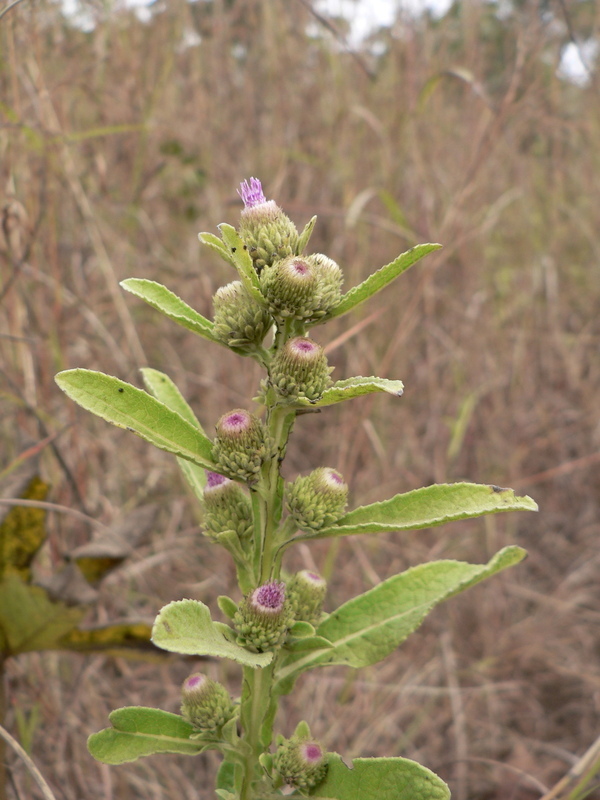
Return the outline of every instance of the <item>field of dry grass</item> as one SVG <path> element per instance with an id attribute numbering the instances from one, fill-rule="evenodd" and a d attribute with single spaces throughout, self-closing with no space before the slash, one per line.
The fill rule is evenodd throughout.
<path id="1" fill-rule="evenodd" d="M 288 565 L 316 567 L 329 577 L 331 607 L 407 566 L 440 557 L 484 561 L 503 544 L 517 542 L 529 550 L 527 562 L 439 608 L 410 640 L 383 664 L 357 673 L 338 668 L 307 674 L 286 704 L 279 728 L 289 733 L 303 714 L 326 745 L 348 755 L 401 755 L 422 761 L 449 781 L 455 800 L 541 799 L 600 734 L 600 514 L 600 357 L 600 214 L 596 184 L 600 165 L 600 82 L 577 87 L 555 77 L 560 47 L 569 39 L 561 12 L 571 10 L 575 32 L 599 30 L 600 13 L 594 3 L 550 3 L 555 22 L 541 21 L 534 3 L 500 23 L 492 5 L 473 2 L 438 23 L 407 22 L 377 37 L 383 54 L 347 52 L 302 2 L 286 0 L 198 3 L 170 0 L 156 7 L 150 24 L 93 2 L 96 25 L 87 33 L 67 25 L 54 2 L 26 0 L 0 19 L 0 182 L 4 235 L 0 240 L 0 471 L 31 445 L 50 437 L 40 467 L 52 487 L 50 500 L 109 522 L 151 500 L 162 504 L 152 535 L 104 585 L 96 620 L 154 615 L 165 601 L 192 596 L 214 607 L 216 595 L 233 592 L 233 566 L 198 534 L 198 514 L 171 457 L 77 409 L 52 382 L 57 371 L 78 366 L 101 370 L 140 385 L 138 369 L 148 364 L 175 379 L 208 431 L 226 409 L 247 404 L 259 378 L 254 364 L 216 350 L 121 291 L 117 282 L 132 275 L 161 281 L 208 317 L 213 293 L 233 276 L 195 237 L 225 221 L 236 224 L 240 206 L 235 187 L 253 174 L 299 225 L 319 214 L 311 246 L 342 264 L 349 287 L 417 242 L 437 241 L 445 245 L 354 316 L 316 331 L 340 377 L 375 374 L 404 380 L 405 397 L 366 399 L 299 420 L 285 466 L 290 476 L 325 463 L 343 472 L 356 505 L 436 481 L 470 480 L 510 486 L 537 499 L 541 513 L 498 516 L 423 532 L 298 547 Z M 107 712 L 120 705 L 154 705 L 177 711 L 179 686 L 191 667 L 178 659 L 154 663 L 44 653 L 9 661 L 7 729 L 23 737 L 15 709 L 33 720 L 30 753 L 60 800 L 208 799 L 215 760 L 164 756 L 117 768 L 102 767 L 86 753 L 86 736 L 107 725 Z M 91 536 L 92 528 L 68 514 L 49 515 L 50 543 L 40 565 L 46 570 Z M 41 796 L 12 752 L 9 796 L 24 800 Z M 238 668 L 214 662 L 207 669 L 238 692 Z"/>

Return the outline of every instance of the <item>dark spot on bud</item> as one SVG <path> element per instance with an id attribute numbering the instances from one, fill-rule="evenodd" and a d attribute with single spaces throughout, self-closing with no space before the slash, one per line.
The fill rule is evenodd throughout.
<path id="1" fill-rule="evenodd" d="M 117 390 L 121 393 L 125 392 L 124 391 L 124 390 L 122 387 Z"/>
<path id="2" fill-rule="evenodd" d="M 231 249 L 232 253 L 235 253 L 237 249 L 236 247 L 232 247 Z"/>

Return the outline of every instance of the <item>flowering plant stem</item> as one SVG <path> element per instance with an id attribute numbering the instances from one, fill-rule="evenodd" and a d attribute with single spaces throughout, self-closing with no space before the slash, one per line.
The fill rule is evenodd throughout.
<path id="1" fill-rule="evenodd" d="M 296 679 L 305 671 L 334 664 L 358 668 L 379 662 L 400 645 L 438 603 L 519 562 L 526 553 L 516 545 L 503 548 L 485 565 L 436 560 L 391 577 L 328 614 L 324 610 L 326 581 L 308 569 L 289 576 L 281 566 L 284 554 L 293 543 L 330 537 L 421 529 L 449 521 L 512 510 L 536 510 L 535 501 L 496 486 L 462 483 L 423 487 L 347 512 L 348 486 L 337 470 L 323 466 L 286 484 L 280 470 L 297 416 L 376 391 L 399 397 L 404 389 L 399 380 L 357 376 L 333 382 L 324 349 L 310 337 L 310 328 L 353 310 L 439 245 L 417 245 L 342 295 L 341 268 L 324 254 L 303 255 L 315 222 L 314 217 L 300 234 L 276 203 L 265 199 L 260 182 L 254 179 L 240 187 L 244 208 L 238 230 L 221 224 L 222 238 L 202 233 L 199 238 L 237 271 L 239 279 L 219 289 L 214 298 L 214 321 L 207 320 L 161 284 L 135 277 L 121 285 L 168 317 L 211 342 L 256 360 L 267 371 L 257 398 L 263 407 L 263 417 L 237 408 L 220 417 L 213 440 L 206 435 L 197 417 L 168 376 L 149 368 L 141 370 L 148 393 L 111 376 L 80 369 L 60 373 L 56 382 L 75 401 L 110 422 L 130 430 L 174 455 L 204 511 L 204 533 L 211 542 L 228 550 L 235 563 L 241 599 L 220 597 L 217 604 L 230 623 L 214 622 L 209 607 L 195 599 L 172 601 L 159 612 L 152 631 L 155 645 L 175 653 L 230 659 L 242 666 L 241 697 L 232 699 L 227 689 L 199 672 L 190 676 L 182 686 L 181 715 L 144 707 L 124 707 L 110 714 L 111 727 L 90 736 L 89 751 L 104 763 L 115 764 L 162 752 L 196 755 L 215 748 L 223 757 L 215 792 L 221 800 L 259 800 L 281 796 L 373 800 L 444 800 L 450 796 L 445 783 L 426 768 L 405 758 L 353 759 L 351 770 L 312 736 L 308 723 L 300 720 L 292 737 L 275 734 L 279 698 L 293 690 Z"/>

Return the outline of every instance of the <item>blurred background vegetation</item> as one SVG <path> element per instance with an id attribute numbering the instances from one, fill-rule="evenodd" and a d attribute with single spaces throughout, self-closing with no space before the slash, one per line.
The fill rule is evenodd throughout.
<path id="1" fill-rule="evenodd" d="M 193 596 L 214 606 L 217 594 L 234 593 L 232 565 L 198 534 L 199 515 L 171 457 L 79 410 L 53 384 L 56 371 L 79 366 L 104 371 L 140 385 L 138 369 L 149 364 L 173 377 L 209 432 L 224 410 L 248 404 L 259 376 L 255 365 L 211 347 L 121 291 L 117 282 L 132 275 L 161 281 L 208 317 L 215 289 L 234 278 L 230 269 L 198 244 L 197 233 L 237 219 L 241 205 L 235 190 L 241 180 L 255 175 L 299 226 L 319 214 L 311 246 L 341 263 L 348 288 L 417 242 L 437 241 L 445 245 L 354 316 L 315 330 L 340 378 L 372 374 L 405 380 L 405 396 L 365 399 L 299 420 L 285 466 L 289 478 L 322 464 L 342 470 L 357 505 L 436 481 L 472 480 L 512 487 L 537 499 L 539 515 L 515 514 L 408 534 L 298 547 L 288 566 L 318 568 L 331 580 L 330 608 L 402 569 L 433 557 L 485 561 L 499 546 L 516 541 L 530 551 L 527 563 L 441 608 L 392 658 L 360 673 L 337 668 L 306 675 L 286 705 L 278 727 L 288 734 L 302 715 L 328 747 L 348 755 L 401 755 L 422 761 L 449 781 L 455 800 L 531 800 L 549 790 L 597 738 L 600 715 L 600 567 L 598 498 L 600 493 L 600 243 L 600 79 L 592 58 L 600 24 L 600 7 L 594 0 L 456 0 L 443 15 L 403 13 L 358 41 L 349 22 L 303 0 L 162 0 L 138 11 L 106 0 L 82 1 L 71 15 L 51 0 L 24 0 L 0 18 L 0 470 L 7 472 L 32 445 L 42 443 L 41 476 L 53 485 L 49 499 L 110 523 L 151 500 L 161 503 L 153 530 L 125 567 L 104 582 L 94 623 L 133 615 L 152 617 L 166 601 Z M 154 705 L 177 711 L 179 684 L 197 664 L 174 659 L 162 662 L 32 653 L 9 663 L 7 727 L 27 746 L 60 800 L 209 798 L 216 760 L 164 756 L 113 769 L 98 764 L 86 753 L 85 737 L 107 724 L 108 710 L 121 705 Z M 64 554 L 89 541 L 92 530 L 83 520 L 52 513 L 41 569 L 51 571 Z M 40 795 L 11 752 L 9 795 L 22 800 Z M 560 71 L 564 53 L 580 45 L 585 63 L 577 81 Z M 206 669 L 239 693 L 237 667 L 210 662 Z"/>

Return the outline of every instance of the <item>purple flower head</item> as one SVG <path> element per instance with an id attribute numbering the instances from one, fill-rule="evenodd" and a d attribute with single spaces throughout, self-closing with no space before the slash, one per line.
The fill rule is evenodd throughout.
<path id="1" fill-rule="evenodd" d="M 253 177 L 249 181 L 243 181 L 240 185 L 238 192 L 244 203 L 245 208 L 252 208 L 267 202 L 263 192 L 260 180 Z"/>
<path id="2" fill-rule="evenodd" d="M 327 585 L 325 579 L 321 577 L 318 573 L 308 570 L 303 570 L 298 573 L 298 577 L 305 583 L 309 585 L 318 589 L 321 589 Z"/>
<path id="3" fill-rule="evenodd" d="M 312 766 L 318 764 L 323 758 L 323 749 L 319 743 L 312 741 L 302 742 L 300 746 L 299 751 L 302 758 L 306 764 Z"/>
<path id="4" fill-rule="evenodd" d="M 314 341 L 306 337 L 296 337 L 287 341 L 285 349 L 294 363 L 309 364 L 313 363 L 321 358 L 322 348 Z"/>
<path id="5" fill-rule="evenodd" d="M 240 435 L 249 430 L 252 426 L 252 415 L 247 411 L 243 409 L 235 409 L 221 417 L 217 425 L 217 433 L 229 436 L 233 436 Z"/>
<path id="6" fill-rule="evenodd" d="M 271 581 L 258 587 L 252 594 L 250 598 L 250 604 L 258 611 L 268 614 L 276 614 L 280 613 L 284 605 L 286 595 L 284 583 L 279 581 Z"/>
<path id="7" fill-rule="evenodd" d="M 207 481 L 206 488 L 210 489 L 214 488 L 230 481 L 225 476 L 215 472 L 207 471 Z"/>
<path id="8" fill-rule="evenodd" d="M 183 685 L 183 691 L 187 692 L 200 689 L 205 685 L 208 680 L 206 676 L 200 673 L 194 673 L 188 677 L 185 681 Z"/>

